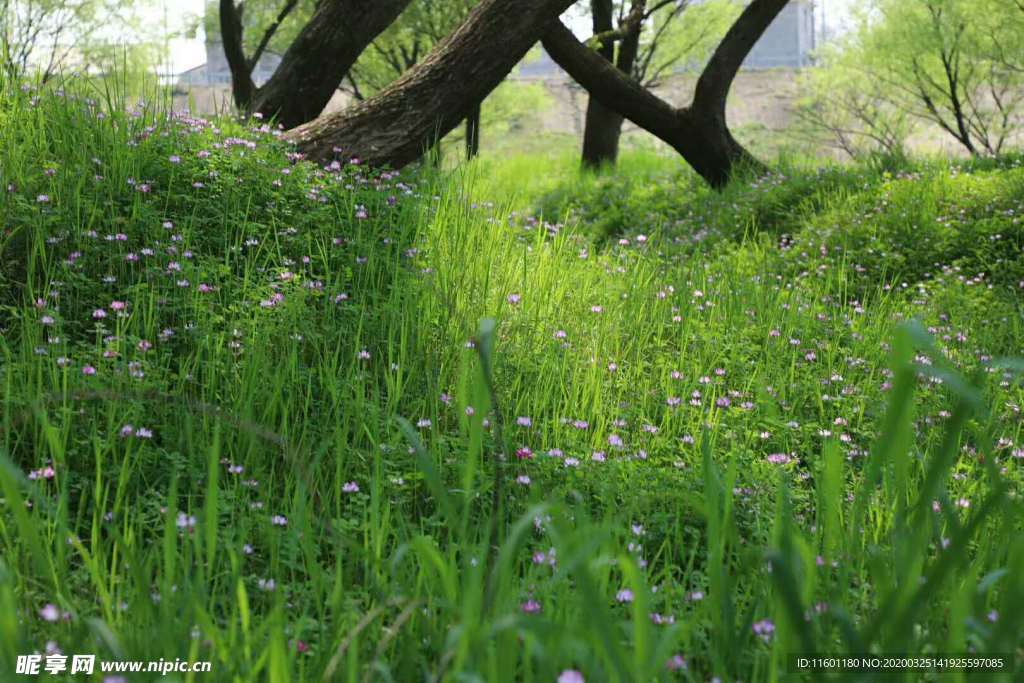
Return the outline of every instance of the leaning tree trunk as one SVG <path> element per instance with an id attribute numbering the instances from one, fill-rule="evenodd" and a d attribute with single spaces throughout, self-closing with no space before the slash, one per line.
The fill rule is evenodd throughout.
<path id="1" fill-rule="evenodd" d="M 708 183 L 717 188 L 724 186 L 739 167 L 765 168 L 732 135 L 726 122 L 726 99 L 734 77 L 752 47 L 789 0 L 753 0 L 744 10 L 720 43 L 698 80 L 692 105 L 678 109 L 656 96 L 576 39 L 570 30 L 558 21 L 552 23 L 543 35 L 544 47 L 553 59 L 593 96 L 612 109 L 673 147 Z"/>
<path id="2" fill-rule="evenodd" d="M 352 66 L 366 47 L 399 16 L 411 0 L 322 0 L 311 18 L 285 52 L 279 65 L 270 79 L 252 95 L 250 109 L 268 118 L 273 117 L 286 129 L 311 121 L 321 113 Z M 227 53 L 227 39 L 225 35 L 225 48 Z M 229 65 L 233 57 L 228 54 Z"/>
<path id="3" fill-rule="evenodd" d="M 467 160 L 472 159 L 479 154 L 480 138 L 481 110 L 481 103 L 477 103 L 471 110 L 465 121 L 465 134 L 466 154 Z"/>
<path id="4" fill-rule="evenodd" d="M 289 132 L 286 136 L 311 158 L 325 160 L 335 158 L 335 147 L 343 154 L 360 158 L 373 165 L 403 166 L 414 160 L 462 121 L 468 111 L 492 91 L 522 58 L 547 26 L 572 4 L 573 0 L 482 0 L 456 29 L 437 45 L 425 59 L 372 98 L 339 112 L 326 114 Z"/>

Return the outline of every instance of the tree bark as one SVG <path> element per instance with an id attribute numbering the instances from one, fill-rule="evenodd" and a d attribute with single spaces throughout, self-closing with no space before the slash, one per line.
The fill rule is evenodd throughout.
<path id="1" fill-rule="evenodd" d="M 604 104 L 673 147 L 708 183 L 717 188 L 725 186 L 738 167 L 766 168 L 733 138 L 726 121 L 726 100 L 732 81 L 751 48 L 789 0 L 753 0 L 744 10 L 723 38 L 698 80 L 693 101 L 689 107 L 676 108 L 653 94 L 592 50 L 580 43 L 560 21 L 555 20 L 543 34 L 543 45 L 551 57 L 594 97 Z"/>
<path id="2" fill-rule="evenodd" d="M 588 100 L 582 154 L 582 164 L 585 168 L 596 169 L 606 165 L 613 166 L 617 160 L 624 117 L 615 110 L 606 106 L 597 98 L 590 96 Z M 642 23 L 631 19 L 642 14 L 646 4 L 646 0 L 634 0 L 631 12 L 625 23 L 619 26 L 620 45 L 616 55 L 615 45 L 611 38 L 605 38 L 597 52 L 617 67 L 624 75 L 631 76 L 638 53 Z M 611 36 L 614 29 L 612 24 L 613 6 L 611 0 L 592 0 L 593 29 L 595 35 Z"/>
<path id="3" fill-rule="evenodd" d="M 242 16 L 240 8 L 234 4 L 234 0 L 219 0 L 219 19 L 222 43 L 232 80 L 232 94 L 236 107 L 245 110 L 249 108 L 256 89 L 251 76 L 252 71 L 244 53 Z"/>
<path id="4" fill-rule="evenodd" d="M 251 59 L 247 59 L 244 52 L 242 14 L 241 5 L 236 6 L 234 0 L 219 0 L 220 24 L 223 46 L 232 76 L 232 92 L 236 106 L 246 112 L 258 112 L 266 118 L 274 117 L 284 128 L 291 128 L 311 120 L 321 113 L 362 51 L 397 18 L 411 0 L 323 0 L 284 55 L 280 64 L 268 82 L 258 89 L 252 81 L 251 74 L 271 37 L 296 4 L 295 0 L 288 0 L 274 23 L 268 29 Z"/>
<path id="5" fill-rule="evenodd" d="M 344 77 L 366 47 L 398 17 L 411 0 L 325 0 L 286 51 L 279 66 L 266 84 L 257 91 L 252 108 L 266 117 L 274 117 L 287 130 L 312 120 L 322 112 Z"/>
<path id="6" fill-rule="evenodd" d="M 621 114 L 605 106 L 597 97 L 589 95 L 585 119 L 581 157 L 582 165 L 586 168 L 596 169 L 605 164 L 614 164 L 617 157 L 619 140 L 623 118 Z M 610 33 L 613 29 L 613 0 L 591 0 L 592 29 L 595 36 Z M 615 42 L 606 38 L 595 51 L 610 63 L 615 60 Z"/>
<path id="7" fill-rule="evenodd" d="M 465 121 L 465 132 L 466 154 L 467 160 L 474 159 L 479 153 L 480 137 L 481 103 L 477 103 L 471 110 Z"/>
<path id="8" fill-rule="evenodd" d="M 372 165 L 400 167 L 410 163 L 462 121 L 470 109 L 484 99 L 523 57 L 544 29 L 572 4 L 572 0 L 481 0 L 457 29 L 436 45 L 426 58 L 375 96 L 339 112 L 324 115 L 289 132 L 286 136 L 313 160 L 334 159 L 337 153 L 359 158 Z"/>

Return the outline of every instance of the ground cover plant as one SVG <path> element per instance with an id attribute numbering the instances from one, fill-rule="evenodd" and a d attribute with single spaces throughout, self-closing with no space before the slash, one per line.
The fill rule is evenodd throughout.
<path id="1" fill-rule="evenodd" d="M 625 156 L 655 179 L 611 196 L 615 181 L 589 174 L 564 187 L 534 177 L 548 160 L 482 160 L 454 173 L 373 170 L 341 153 L 325 165 L 305 162 L 267 124 L 207 120 L 96 92 L 22 89 L 0 97 L 0 223 L 2 439 L 0 443 L 0 659 L 6 676 L 23 652 L 94 652 L 111 659 L 210 660 L 212 673 L 177 675 L 179 680 L 257 681 L 382 680 L 607 681 L 824 679 L 828 674 L 790 674 L 793 653 L 967 653 L 1000 656 L 1021 667 L 1024 590 L 1021 409 L 1024 170 L 1018 161 L 787 171 L 735 183 L 718 196 L 662 161 Z M 587 213 L 595 194 L 615 210 Z"/>

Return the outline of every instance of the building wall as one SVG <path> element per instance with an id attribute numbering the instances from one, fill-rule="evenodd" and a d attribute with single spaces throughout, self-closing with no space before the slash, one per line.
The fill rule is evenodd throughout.
<path id="1" fill-rule="evenodd" d="M 810 53 L 815 47 L 815 35 L 814 10 L 812 2 L 798 1 L 789 3 L 780 13 L 754 46 L 744 63 L 745 68 L 797 68 L 810 64 Z"/>
<path id="2" fill-rule="evenodd" d="M 177 85 L 181 87 L 210 86 L 231 86 L 231 74 L 221 42 L 206 42 L 205 48 L 206 54 L 206 63 L 181 74 L 177 80 Z M 258 86 L 263 85 L 272 75 L 282 60 L 279 55 L 265 52 L 261 57 L 252 73 L 254 83 Z"/>

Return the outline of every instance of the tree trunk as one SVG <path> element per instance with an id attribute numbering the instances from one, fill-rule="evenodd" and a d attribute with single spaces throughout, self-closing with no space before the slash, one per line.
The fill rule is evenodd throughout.
<path id="1" fill-rule="evenodd" d="M 467 160 L 471 160 L 479 154 L 480 133 L 481 103 L 477 103 L 471 110 L 469 115 L 465 118 L 465 133 L 466 155 Z"/>
<path id="2" fill-rule="evenodd" d="M 219 19 L 222 43 L 232 80 L 232 95 L 235 106 L 244 111 L 249 109 L 256 89 L 251 77 L 251 70 L 244 53 L 243 40 L 243 29 L 241 11 L 235 4 L 233 0 L 219 0 Z"/>
<path id="3" fill-rule="evenodd" d="M 688 107 L 677 109 L 647 90 L 576 39 L 562 23 L 556 20 L 544 33 L 543 44 L 550 56 L 595 98 L 673 147 L 708 183 L 717 188 L 724 186 L 739 167 L 766 168 L 733 138 L 726 122 L 726 99 L 734 77 L 750 49 L 789 0 L 754 0 L 744 10 L 720 43 L 697 83 L 693 103 Z"/>
<path id="4" fill-rule="evenodd" d="M 312 120 L 322 112 L 345 76 L 365 48 L 398 17 L 411 0 L 323 0 L 307 23 L 285 53 L 280 64 L 268 82 L 252 95 L 250 108 L 268 118 L 273 117 L 287 130 Z M 223 6 L 232 0 L 221 0 L 223 25 Z"/>
<path id="5" fill-rule="evenodd" d="M 471 108 L 484 100 L 522 58 L 545 28 L 572 4 L 572 0 L 482 0 L 456 29 L 437 45 L 426 58 L 375 96 L 343 111 L 324 115 L 289 132 L 286 136 L 312 159 L 327 160 L 335 158 L 335 147 L 344 155 L 362 159 L 371 165 L 401 167 L 414 160 L 462 121 Z"/>
<path id="6" fill-rule="evenodd" d="M 614 164 L 617 157 L 623 117 L 615 111 L 605 106 L 597 97 L 589 95 L 585 119 L 581 157 L 582 165 L 586 168 L 596 169 L 605 164 Z M 591 9 L 593 32 L 595 36 L 613 31 L 613 0 L 591 0 Z M 604 40 L 597 49 L 597 53 L 609 62 L 613 62 L 615 55 L 615 43 L 611 40 Z"/>

